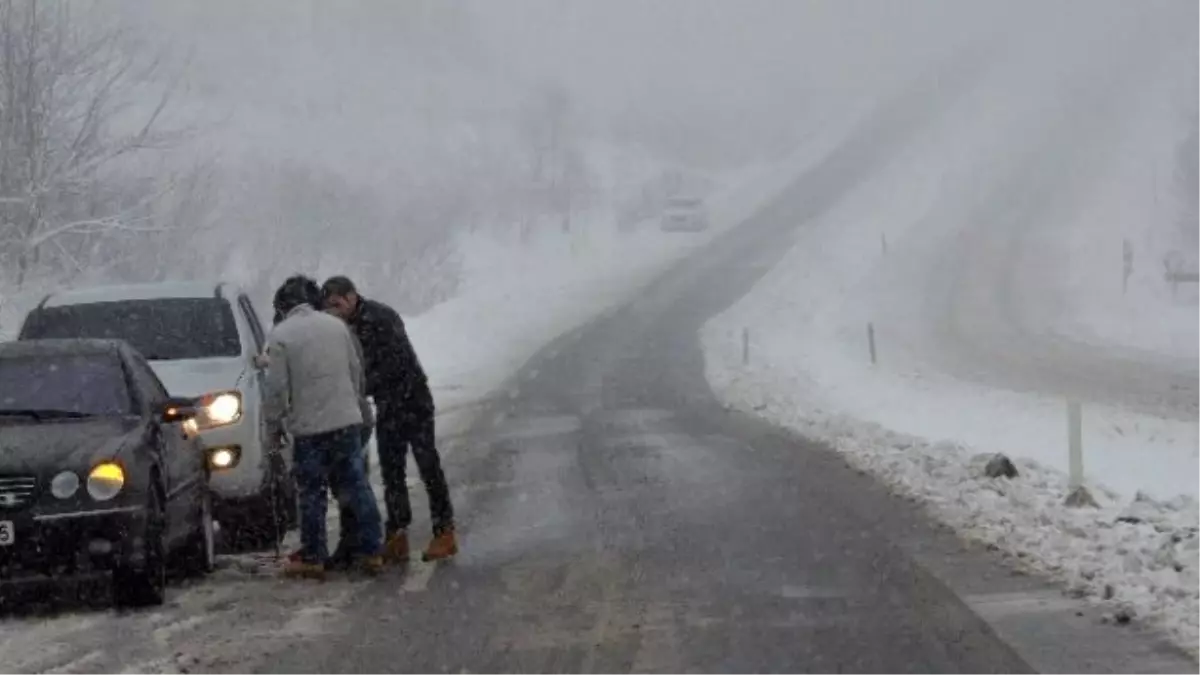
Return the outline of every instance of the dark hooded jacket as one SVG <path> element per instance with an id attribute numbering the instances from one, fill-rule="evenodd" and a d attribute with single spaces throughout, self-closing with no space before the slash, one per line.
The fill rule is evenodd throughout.
<path id="1" fill-rule="evenodd" d="M 348 322 L 353 329 L 362 347 L 367 392 L 382 408 L 397 404 L 408 410 L 433 411 L 433 402 L 427 378 L 408 336 L 402 319 L 392 308 L 382 303 L 364 298 L 360 296 L 357 307 Z"/>

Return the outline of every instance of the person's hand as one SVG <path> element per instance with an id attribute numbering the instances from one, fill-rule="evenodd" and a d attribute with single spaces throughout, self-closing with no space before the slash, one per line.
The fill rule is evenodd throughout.
<path id="1" fill-rule="evenodd" d="M 282 454 L 283 450 L 290 445 L 291 440 L 287 433 L 283 431 L 277 431 L 268 434 L 268 453 L 273 454 Z"/>

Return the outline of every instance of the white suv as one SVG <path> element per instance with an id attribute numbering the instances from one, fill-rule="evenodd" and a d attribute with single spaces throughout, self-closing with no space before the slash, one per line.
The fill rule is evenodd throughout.
<path id="1" fill-rule="evenodd" d="M 208 454 L 216 520 L 220 523 L 224 541 L 240 548 L 268 546 L 296 523 L 296 499 L 288 464 L 289 451 L 270 456 L 264 450 L 264 421 L 262 417 L 263 374 L 256 364 L 265 347 L 265 331 L 245 291 L 229 283 L 170 282 L 72 290 L 48 295 L 25 319 L 18 339 L 59 338 L 109 338 L 126 340 L 146 358 L 171 395 L 202 398 L 201 412 L 194 425 Z"/>

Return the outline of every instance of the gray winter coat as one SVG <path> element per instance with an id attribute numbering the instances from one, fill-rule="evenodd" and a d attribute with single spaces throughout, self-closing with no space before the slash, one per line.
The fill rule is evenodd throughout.
<path id="1" fill-rule="evenodd" d="M 274 439 L 284 430 L 293 436 L 310 436 L 352 426 L 373 423 L 370 407 L 365 397 L 362 367 L 358 346 L 345 323 L 337 318 L 306 305 L 295 307 L 273 330 L 269 338 L 264 407 L 268 431 Z"/>

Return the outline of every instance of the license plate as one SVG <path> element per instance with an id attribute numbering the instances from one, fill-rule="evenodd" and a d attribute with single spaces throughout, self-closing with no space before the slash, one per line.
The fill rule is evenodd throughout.
<path id="1" fill-rule="evenodd" d="M 15 529 L 13 521 L 0 521 L 0 546 L 7 546 L 12 545 L 15 541 Z"/>

